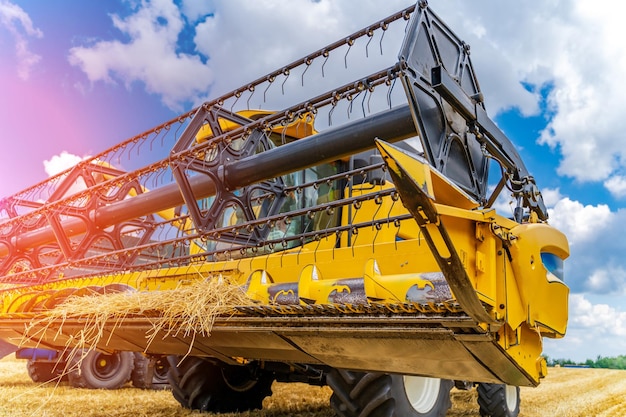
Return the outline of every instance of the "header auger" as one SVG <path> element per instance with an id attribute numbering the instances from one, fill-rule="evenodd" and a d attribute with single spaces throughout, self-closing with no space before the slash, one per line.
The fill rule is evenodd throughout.
<path id="1" fill-rule="evenodd" d="M 478 388 L 482 415 L 513 416 L 519 412 L 518 386 L 535 386 L 547 371 L 541 354 L 543 337 L 560 338 L 566 331 L 568 287 L 563 282 L 562 265 L 569 252 L 566 238 L 547 224 L 547 211 L 534 181 L 511 142 L 487 115 L 467 46 L 423 2 L 408 8 L 92 158 L 67 171 L 3 201 L 0 234 L 0 282 L 9 288 L 1 294 L 0 337 L 14 345 L 63 349 L 73 346 L 94 312 L 88 309 L 54 321 L 54 308 L 87 295 L 105 297 L 102 293 L 159 295 L 187 286 L 223 283 L 240 287 L 249 301 L 220 307 L 209 328 L 189 328 L 181 316 L 165 317 L 166 326 L 153 327 L 169 307 L 114 312 L 101 325 L 102 335 L 86 346 L 104 351 L 135 351 L 170 359 L 169 379 L 175 396 L 184 407 L 221 412 L 260 408 L 273 380 L 328 384 L 333 388 L 332 406 L 340 416 L 374 415 L 443 416 L 449 406 L 448 392 L 452 385 Z M 396 61 L 362 74 L 347 64 L 361 46 L 371 60 L 377 38 L 382 54 L 386 40 L 396 40 L 405 36 Z M 497 214 L 492 206 L 506 188 L 518 205 L 510 218 Z M 489 186 L 489 160 L 498 164 L 502 175 Z M 380 388 L 381 397 L 366 395 L 368 384 Z"/>

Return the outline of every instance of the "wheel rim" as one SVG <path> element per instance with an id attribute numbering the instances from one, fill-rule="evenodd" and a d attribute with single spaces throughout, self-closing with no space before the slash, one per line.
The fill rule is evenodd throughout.
<path id="1" fill-rule="evenodd" d="M 113 375 L 115 375 L 118 370 L 120 362 L 120 359 L 117 355 L 97 354 L 93 361 L 92 370 L 93 374 L 100 379 L 105 380 L 109 379 Z"/>
<path id="2" fill-rule="evenodd" d="M 167 362 L 163 359 L 159 359 L 155 361 L 154 367 L 153 382 L 160 383 L 166 383 L 168 380 L 168 370 L 169 368 Z"/>
<path id="3" fill-rule="evenodd" d="M 255 379 L 251 378 L 251 374 L 247 368 L 235 366 L 236 367 L 229 367 L 228 369 L 222 368 L 222 373 L 223 379 L 226 385 L 232 390 L 238 392 L 245 392 L 249 390 L 256 385 L 257 381 Z"/>
<path id="4" fill-rule="evenodd" d="M 516 386 L 506 385 L 505 388 L 505 394 L 507 406 L 510 411 L 514 411 L 517 407 L 518 401 L 518 390 Z"/>
<path id="5" fill-rule="evenodd" d="M 434 408 L 438 400 L 441 382 L 441 380 L 437 378 L 433 378 L 409 376 L 403 376 L 405 392 L 410 403 L 414 410 L 419 413 L 426 413 Z"/>

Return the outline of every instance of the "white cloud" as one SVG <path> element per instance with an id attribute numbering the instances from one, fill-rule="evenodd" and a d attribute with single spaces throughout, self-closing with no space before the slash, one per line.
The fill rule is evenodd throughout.
<path id="1" fill-rule="evenodd" d="M 15 50 L 18 63 L 17 73 L 20 78 L 26 80 L 29 78 L 32 67 L 41 60 L 41 57 L 29 50 L 28 37 L 42 38 L 43 34 L 40 29 L 36 28 L 28 14 L 19 6 L 7 0 L 0 0 L 0 26 L 5 26 L 12 35 L 15 42 Z"/>
<path id="2" fill-rule="evenodd" d="M 553 190 L 549 189 L 544 191 L 545 200 L 549 208 L 550 224 L 563 232 L 567 236 L 570 246 L 570 256 L 565 263 L 565 270 L 566 282 L 575 293 L 626 295 L 626 260 L 623 255 L 626 251 L 626 242 L 623 238 L 623 226 L 626 222 L 626 210 L 620 209 L 613 211 L 605 204 L 591 205 L 585 205 L 566 196 L 561 196 L 559 189 Z"/>
<path id="3" fill-rule="evenodd" d="M 611 193 L 614 197 L 621 198 L 626 196 L 626 177 L 619 175 L 614 175 L 607 179 L 604 183 L 605 188 Z"/>
<path id="4" fill-rule="evenodd" d="M 626 311 L 622 311 L 606 304 L 594 304 L 587 299 L 584 295 L 575 294 L 570 297 L 570 326 L 574 329 L 581 329 L 592 334 L 599 335 L 626 336 Z"/>
<path id="5" fill-rule="evenodd" d="M 565 341 L 544 339 L 545 351 L 551 358 L 561 358 L 582 361 L 589 359 L 595 360 L 598 355 L 607 356 L 613 356 L 622 355 L 626 349 L 626 311 L 604 303 L 593 303 L 586 295 L 572 294 L 569 301 L 569 321 Z"/>
<path id="6" fill-rule="evenodd" d="M 63 172 L 73 167 L 85 159 L 87 159 L 73 154 L 63 150 L 60 154 L 52 156 L 49 160 L 44 160 L 44 169 L 47 175 L 51 177 Z M 66 197 L 70 196 L 86 189 L 87 185 L 83 177 L 82 176 L 78 176 L 71 185 L 63 184 L 67 187 L 63 196 Z M 66 179 L 62 181 L 67 181 L 68 174 L 66 174 L 62 177 Z"/>
<path id="7" fill-rule="evenodd" d="M 626 11 L 626 4 L 620 3 L 600 5 L 590 0 L 548 1 L 537 3 L 484 0 L 469 2 L 459 0 L 430 5 L 449 22 L 454 31 L 460 32 L 472 46 L 473 58 L 481 84 L 487 95 L 486 103 L 492 112 L 516 105 L 522 113 L 531 114 L 538 89 L 549 90 L 547 102 L 549 115 L 548 126 L 540 135 L 540 142 L 557 148 L 563 154 L 558 173 L 583 181 L 603 181 L 626 163 L 626 139 L 618 133 L 626 130 L 626 120 L 622 115 L 626 102 L 626 85 L 618 82 L 626 71 L 626 45 L 623 41 L 623 16 Z M 519 81 L 526 83 L 533 93 L 524 95 L 520 90 Z"/>
<path id="8" fill-rule="evenodd" d="M 129 41 L 104 40 L 70 49 L 70 62 L 83 70 L 91 82 L 121 82 L 129 87 L 136 81 L 144 83 L 148 92 L 159 94 L 166 105 L 179 111 L 186 102 L 196 104 L 210 97 L 215 97 L 240 86 L 345 36 L 358 29 L 412 4 L 414 0 L 391 0 L 383 3 L 373 0 L 365 0 L 356 4 L 347 0 L 332 1 L 328 0 L 261 0 L 250 2 L 239 0 L 219 0 L 209 4 L 195 0 L 184 0 L 179 10 L 172 0 L 143 0 L 131 16 L 125 17 L 113 16 L 114 25 Z M 196 53 L 182 53 L 177 50 L 178 37 L 184 29 L 188 33 L 195 33 L 193 48 L 187 46 L 186 51 L 195 48 Z M 349 59 L 352 63 L 352 69 L 360 69 L 365 57 L 353 52 Z M 385 52 L 395 58 L 402 40 L 398 40 Z M 377 42 L 369 48 L 373 51 L 379 46 Z M 295 83 L 298 76 L 294 75 L 290 81 Z"/>
<path id="9" fill-rule="evenodd" d="M 625 106 L 626 85 L 618 82 L 626 71 L 626 44 L 621 39 L 626 4 L 616 3 L 604 8 L 588 0 L 545 1 L 541 3 L 451 0 L 446 2 L 431 2 L 431 6 L 455 32 L 472 46 L 472 57 L 491 116 L 504 110 L 516 108 L 524 115 L 538 115 L 542 110 L 541 93 L 549 92 L 546 100 L 548 125 L 537 139 L 559 151 L 562 156 L 558 173 L 583 181 L 605 181 L 626 164 L 626 142 L 618 133 L 626 130 L 626 121 L 621 114 Z M 180 11 L 172 0 L 142 0 L 131 17 L 114 16 L 114 24 L 130 41 L 104 40 L 91 45 L 72 48 L 69 61 L 81 68 L 91 81 L 120 81 L 129 86 L 138 81 L 144 83 L 148 91 L 160 95 L 167 106 L 178 110 L 187 102 L 197 103 L 208 96 L 216 97 L 348 34 L 414 2 L 410 0 L 392 0 L 383 2 L 366 0 L 357 3 L 346 0 L 260 0 L 253 2 L 238 0 L 218 0 L 209 4 L 194 0 L 184 0 Z M 177 51 L 177 40 L 186 23 L 191 25 L 197 54 Z M 613 180 L 608 182 L 608 187 L 620 185 Z"/>
<path id="10" fill-rule="evenodd" d="M 337 31 L 341 15 L 337 5 L 324 1 L 315 4 L 307 0 L 296 0 L 288 2 L 271 1 L 271 0 L 248 2 L 237 0 L 217 1 L 215 15 L 204 19 L 196 28 L 195 42 L 200 52 L 209 57 L 211 65 L 219 76 L 212 87 L 212 95 L 217 96 L 255 79 L 300 57 L 323 46 L 328 41 L 334 40 L 334 35 Z M 318 36 L 312 37 L 315 28 Z"/>
<path id="11" fill-rule="evenodd" d="M 599 294 L 610 293 L 616 290 L 624 290 L 626 282 L 626 271 L 623 266 L 604 266 L 595 270 L 588 278 L 586 282 L 586 288 L 588 292 Z"/>
<path id="12" fill-rule="evenodd" d="M 101 81 L 108 82 L 122 81 L 128 89 L 136 80 L 144 83 L 147 91 L 161 96 L 164 104 L 178 111 L 183 109 L 182 104 L 194 99 L 199 93 L 206 91 L 213 79 L 213 70 L 203 63 L 200 56 L 177 52 L 178 37 L 185 24 L 179 10 L 172 0 L 154 0 L 149 2 L 143 0 L 133 14 L 124 18 L 116 15 L 112 16 L 113 24 L 117 29 L 130 39 L 127 43 L 117 40 L 99 41 L 92 45 L 75 47 L 70 50 L 69 59 L 71 64 L 79 67 L 84 71 L 91 82 Z"/>
<path id="13" fill-rule="evenodd" d="M 44 169 L 47 175 L 51 177 L 68 169 L 74 166 L 83 160 L 84 158 L 70 153 L 66 151 L 62 151 L 59 155 L 54 155 L 48 160 L 43 160 Z"/>
<path id="14" fill-rule="evenodd" d="M 553 207 L 560 201 L 565 197 L 561 193 L 559 188 L 551 189 L 553 188 L 545 188 L 541 191 L 544 202 L 547 207 Z"/>
<path id="15" fill-rule="evenodd" d="M 549 209 L 549 218 L 552 225 L 567 235 L 571 247 L 591 240 L 610 226 L 614 219 L 614 214 L 606 204 L 600 204 L 596 206 L 590 205 L 584 205 L 577 201 L 573 201 L 566 197 L 556 202 L 553 207 Z"/>

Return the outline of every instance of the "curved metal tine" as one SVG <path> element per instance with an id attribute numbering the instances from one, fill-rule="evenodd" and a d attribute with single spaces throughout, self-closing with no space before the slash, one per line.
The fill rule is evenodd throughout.
<path id="1" fill-rule="evenodd" d="M 250 101 L 252 97 L 254 94 L 255 90 L 255 86 L 252 84 L 251 83 L 248 87 L 248 91 L 250 91 L 250 94 L 247 100 L 247 110 L 250 110 Z"/>
<path id="2" fill-rule="evenodd" d="M 130 162 L 132 154 L 131 156 L 133 150 L 137 144 L 137 142 L 138 141 L 134 140 L 131 145 L 129 151 L 128 149 L 127 157 Z"/>
<path id="3" fill-rule="evenodd" d="M 144 142 L 147 141 L 147 135 L 144 135 L 139 139 L 137 148 L 136 153 L 137 156 L 140 156 L 141 147 Z"/>
<path id="4" fill-rule="evenodd" d="M 241 96 L 241 92 L 240 91 L 236 91 L 234 95 L 235 99 L 230 108 L 230 112 L 232 113 L 235 105 L 238 101 Z"/>
<path id="5" fill-rule="evenodd" d="M 333 100 L 332 104 L 331 102 L 331 108 L 328 114 L 328 125 L 331 126 L 332 126 L 332 115 L 335 110 L 337 105 L 337 101 L 336 101 Z"/>
<path id="6" fill-rule="evenodd" d="M 366 29 L 366 33 L 369 38 L 368 42 L 366 43 L 365 50 L 366 58 L 369 58 L 369 54 L 368 49 L 369 45 L 371 42 L 373 38 L 374 33 L 370 26 Z"/>
<path id="7" fill-rule="evenodd" d="M 364 95 L 361 104 L 363 117 L 365 118 L 366 117 L 365 104 L 366 99 L 368 99 L 368 91 L 370 91 L 369 87 L 362 91 L 364 91 Z M 368 112 L 369 110 L 369 99 L 368 101 Z M 371 94 L 370 95 L 371 97 Z"/>
<path id="8" fill-rule="evenodd" d="M 286 138 L 286 132 L 288 128 L 288 121 L 286 121 L 283 127 L 281 134 L 281 145 L 285 145 L 287 143 Z"/>
<path id="9" fill-rule="evenodd" d="M 392 101 L 391 97 L 394 86 L 395 86 L 396 78 L 395 78 L 391 81 L 390 81 L 388 90 L 387 95 L 387 102 L 390 109 L 392 108 Z"/>
<path id="10" fill-rule="evenodd" d="M 348 118 L 350 118 L 350 114 L 352 113 L 352 109 L 354 101 L 361 95 L 362 91 L 360 91 L 355 95 L 357 96 L 351 97 L 349 99 L 349 104 L 347 114 Z"/>
<path id="11" fill-rule="evenodd" d="M 324 50 L 322 53 L 322 55 L 325 59 L 321 67 L 322 78 L 323 77 L 324 79 L 325 75 L 324 68 L 328 60 L 330 53 L 328 50 Z"/>
<path id="12" fill-rule="evenodd" d="M 345 55 L 344 56 L 344 64 L 346 70 L 348 67 L 347 61 L 347 57 L 350 51 L 352 46 L 354 43 L 354 39 L 350 38 L 348 38 L 347 37 L 346 42 L 348 45 L 348 50 L 347 50 Z"/>
<path id="13" fill-rule="evenodd" d="M 179 120 L 178 126 L 176 129 L 174 133 L 175 142 L 177 141 L 180 136 L 178 136 L 182 133 L 181 130 L 181 128 L 183 132 L 186 129 L 182 126 L 184 126 L 184 121 L 180 119 Z M 162 137 L 161 145 L 164 146 L 163 139 Z"/>
<path id="14" fill-rule="evenodd" d="M 268 85 L 265 89 L 263 93 L 263 102 L 266 103 L 266 96 L 267 92 L 275 80 L 275 76 L 273 75 L 268 75 L 267 80 Z"/>
<path id="15" fill-rule="evenodd" d="M 301 86 L 304 86 L 304 76 L 305 74 L 308 70 L 312 62 L 312 59 L 308 57 L 303 61 L 306 66 L 301 76 Z"/>
<path id="16" fill-rule="evenodd" d="M 382 22 L 381 21 L 380 27 L 382 31 L 381 37 L 379 42 L 380 54 L 383 55 L 384 55 L 383 48 L 383 42 L 384 36 L 388 27 L 388 23 Z"/>
<path id="17" fill-rule="evenodd" d="M 284 86 L 288 79 L 290 74 L 290 70 L 288 68 L 284 68 L 282 72 L 285 77 L 285 78 L 282 84 L 281 83 L 282 95 L 286 94 L 285 93 Z"/>
<path id="18" fill-rule="evenodd" d="M 369 92 L 367 103 L 368 113 L 371 113 L 371 99 L 373 95 L 375 88 L 374 86 L 370 86 L 367 91 Z"/>

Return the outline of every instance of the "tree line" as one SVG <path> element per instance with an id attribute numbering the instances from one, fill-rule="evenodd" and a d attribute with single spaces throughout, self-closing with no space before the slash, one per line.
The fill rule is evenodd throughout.
<path id="1" fill-rule="evenodd" d="M 588 359 L 584 362 L 576 362 L 569 359 L 554 359 L 547 357 L 548 366 L 583 366 L 591 368 L 614 369 L 626 369 L 626 355 L 620 355 L 616 357 L 604 357 L 599 355 L 596 360 Z"/>

